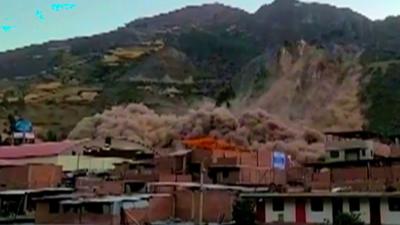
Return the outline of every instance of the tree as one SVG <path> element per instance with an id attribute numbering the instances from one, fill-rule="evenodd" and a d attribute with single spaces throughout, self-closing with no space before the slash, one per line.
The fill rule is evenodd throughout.
<path id="1" fill-rule="evenodd" d="M 48 130 L 46 134 L 46 141 L 51 141 L 53 142 L 58 140 L 57 135 L 54 131 L 50 130 Z"/>
<path id="2" fill-rule="evenodd" d="M 235 221 L 235 225 L 254 225 L 255 223 L 255 218 L 256 218 L 254 210 L 254 204 L 252 201 L 244 199 L 239 199 L 241 200 L 236 200 L 234 205 L 233 208 L 233 212 L 232 216 L 234 221 Z"/>

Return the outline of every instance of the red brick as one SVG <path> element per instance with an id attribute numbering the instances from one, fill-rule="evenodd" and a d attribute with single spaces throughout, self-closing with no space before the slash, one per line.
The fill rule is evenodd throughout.
<path id="1" fill-rule="evenodd" d="M 258 162 L 257 159 L 257 153 L 255 152 L 243 152 L 245 153 L 241 153 L 241 156 L 240 161 L 241 165 L 252 166 L 257 167 Z"/>
<path id="2" fill-rule="evenodd" d="M 392 181 L 392 170 L 390 167 L 386 167 L 386 166 L 384 167 L 371 167 L 370 170 L 370 179 L 376 181 L 386 182 L 387 181 Z"/>
<path id="3" fill-rule="evenodd" d="M 173 207 L 174 203 L 173 202 L 174 200 L 172 196 L 155 196 L 150 199 L 149 204 L 149 209 L 148 211 L 149 215 L 148 217 L 150 222 L 159 221 L 165 221 L 170 218 L 173 217 L 173 211 L 174 211 Z"/>
<path id="4" fill-rule="evenodd" d="M 0 181 L 2 185 L 5 189 L 21 189 L 34 188 L 57 187 L 61 183 L 62 175 L 62 167 L 49 164 L 30 164 L 29 165 L 6 167 L 0 168 Z"/>
<path id="5" fill-rule="evenodd" d="M 333 182 L 338 183 L 340 183 L 344 181 L 359 180 L 368 180 L 368 171 L 366 167 L 364 168 L 338 168 L 332 169 L 332 176 Z"/>
<path id="6" fill-rule="evenodd" d="M 262 150 L 257 152 L 258 155 L 257 160 L 258 161 L 257 165 L 260 167 L 267 167 L 271 168 L 272 167 L 271 165 L 272 155 L 271 157 L 272 151 L 271 151 Z"/>

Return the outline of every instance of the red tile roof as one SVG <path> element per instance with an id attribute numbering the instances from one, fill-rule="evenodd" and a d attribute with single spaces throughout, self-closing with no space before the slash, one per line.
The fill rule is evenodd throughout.
<path id="1" fill-rule="evenodd" d="M 77 142 L 69 141 L 62 141 L 64 142 L 41 143 L 35 144 L 31 144 L 16 146 L 4 146 L 0 147 L 0 160 L 11 159 L 29 158 L 36 157 L 42 157 L 58 155 L 67 151 L 71 149 Z"/>

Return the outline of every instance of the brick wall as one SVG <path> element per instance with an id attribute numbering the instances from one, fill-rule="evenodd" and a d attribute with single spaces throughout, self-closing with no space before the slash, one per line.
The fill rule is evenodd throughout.
<path id="1" fill-rule="evenodd" d="M 148 209 L 149 216 L 148 214 L 149 221 L 161 221 L 169 219 L 173 217 L 174 208 L 173 210 L 174 203 L 174 198 L 171 196 L 155 196 L 150 199 L 149 204 L 149 211 Z"/>
<path id="2" fill-rule="evenodd" d="M 0 168 L 0 179 L 1 189 L 19 189 L 56 187 L 61 183 L 62 177 L 62 169 L 60 166 L 41 164 L 31 164 L 29 165 L 18 166 L 6 167 Z"/>
<path id="3" fill-rule="evenodd" d="M 28 167 L 26 166 L 16 166 L 14 167 L 6 167 L 0 168 L 0 182 L 1 186 L 0 186 L 2 190 L 9 189 L 24 189 L 29 188 L 28 173 Z"/>
<path id="4" fill-rule="evenodd" d="M 105 195 L 116 195 L 123 194 L 124 192 L 124 182 L 120 180 L 116 181 L 107 181 L 100 178 L 94 177 L 78 177 L 76 180 L 76 189 L 81 192 L 98 193 L 96 194 Z"/>
<path id="5" fill-rule="evenodd" d="M 336 168 L 332 169 L 332 181 L 336 184 L 344 184 L 348 181 L 354 181 L 361 180 L 365 181 L 368 180 L 368 169 L 363 167 L 364 168 Z"/>
<path id="6" fill-rule="evenodd" d="M 232 218 L 232 209 L 233 203 L 236 197 L 234 193 L 227 191 L 218 191 L 214 190 L 212 191 L 205 191 L 203 197 L 204 198 L 203 205 L 203 222 L 219 222 L 221 219 L 224 222 L 229 222 Z M 193 192 L 186 190 L 176 192 L 175 213 L 175 217 L 180 219 L 186 221 L 198 220 L 199 212 L 199 200 L 200 196 L 199 192 Z"/>
<path id="7" fill-rule="evenodd" d="M 370 179 L 373 181 L 379 181 L 384 182 L 393 180 L 392 179 L 392 170 L 390 167 L 386 166 L 382 167 L 371 167 L 370 170 Z"/>
<path id="8" fill-rule="evenodd" d="M 194 218 L 192 215 L 192 211 L 195 210 L 193 207 L 196 202 L 196 198 L 194 192 L 187 190 L 181 190 L 183 191 L 179 191 L 175 192 L 175 217 L 180 219 L 184 221 L 189 221 L 193 219 Z"/>
<path id="9" fill-rule="evenodd" d="M 29 171 L 29 188 L 36 188 L 53 187 L 57 187 L 61 182 L 63 174 L 61 166 L 51 165 L 28 165 Z"/>

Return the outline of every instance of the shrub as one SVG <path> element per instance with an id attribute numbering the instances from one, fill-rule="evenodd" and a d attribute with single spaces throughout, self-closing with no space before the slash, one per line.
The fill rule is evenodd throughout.
<path id="1" fill-rule="evenodd" d="M 254 204 L 252 201 L 248 200 L 237 200 L 234 205 L 233 208 L 233 215 L 232 215 L 234 222 L 235 220 L 235 225 L 254 225 L 255 223 L 255 219 Z"/>
<path id="2" fill-rule="evenodd" d="M 333 225 L 364 225 L 364 224 L 360 218 L 360 216 L 359 214 L 341 213 L 336 217 L 334 222 Z"/>

